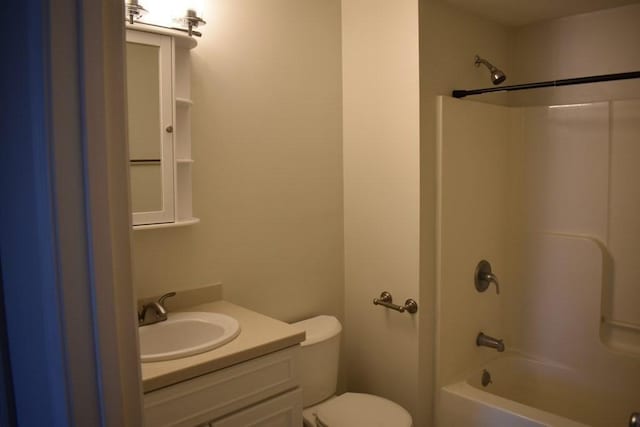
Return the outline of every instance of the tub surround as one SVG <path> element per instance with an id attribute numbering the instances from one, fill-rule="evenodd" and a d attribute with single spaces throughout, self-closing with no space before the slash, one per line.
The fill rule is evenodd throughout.
<path id="1" fill-rule="evenodd" d="M 520 419 L 500 422 L 511 426 L 583 424 L 605 426 L 624 424 L 639 402 L 636 391 L 640 384 L 640 351 L 633 326 L 624 329 L 618 324 L 633 325 L 638 316 L 633 305 L 637 289 L 628 285 L 639 269 L 632 258 L 637 215 L 633 216 L 634 175 L 633 155 L 639 100 L 632 100 L 539 107 L 505 107 L 441 98 L 439 156 L 440 253 L 439 308 L 436 351 L 437 425 L 498 425 L 503 416 Z M 472 347 L 479 330 L 505 339 L 505 347 L 535 359 L 562 365 L 567 369 L 539 368 L 541 364 L 516 364 L 527 369 L 507 369 L 500 382 L 489 367 L 494 383 L 486 389 L 471 389 L 468 381 L 458 382 L 466 371 L 506 360 L 487 348 Z M 502 282 L 500 295 L 478 294 L 473 285 L 473 269 L 479 258 L 490 260 Z M 539 424 L 531 424 L 529 411 L 545 412 Z M 561 422 L 545 422 L 550 413 L 567 418 Z M 504 410 L 494 411 L 496 400 L 506 399 Z M 477 164 L 492 165 L 478 174 Z M 462 213 L 474 211 L 473 222 Z M 477 420 L 480 414 L 487 417 L 484 423 Z M 482 378 L 479 369 L 474 378 Z M 598 402 L 608 402 L 603 409 Z"/>
<path id="2" fill-rule="evenodd" d="M 298 344 L 305 339 L 304 331 L 285 323 L 225 301 L 220 300 L 190 307 L 181 308 L 181 311 L 191 311 L 214 312 L 228 315 L 238 320 L 241 328 L 241 334 L 233 340 L 223 346 L 207 352 L 183 358 L 165 361 L 141 363 L 143 389 L 145 393 L 218 370 Z"/>

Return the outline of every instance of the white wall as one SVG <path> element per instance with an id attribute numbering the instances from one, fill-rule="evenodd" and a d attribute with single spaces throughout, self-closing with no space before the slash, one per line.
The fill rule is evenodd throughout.
<path id="1" fill-rule="evenodd" d="M 403 303 L 407 298 L 419 299 L 419 113 L 418 0 L 387 1 L 383 0 L 342 0 L 343 63 L 343 121 L 345 244 L 345 287 L 346 353 L 349 389 L 373 393 L 392 399 L 411 412 L 417 425 L 423 425 L 424 396 L 418 395 L 418 321 L 421 311 L 414 315 L 392 311 L 372 304 L 372 300 L 386 290 L 392 293 L 395 302 Z"/>
<path id="2" fill-rule="evenodd" d="M 517 29 L 511 39 L 511 67 L 508 71 L 513 83 L 521 83 L 579 77 L 602 74 L 627 72 L 640 70 L 640 50 L 637 46 L 640 39 L 640 4 L 626 6 L 592 13 L 584 14 L 533 24 Z M 623 82 L 604 83 L 514 92 L 510 93 L 510 104 L 515 105 L 547 105 L 635 98 L 640 92 L 640 79 Z"/>
<path id="3" fill-rule="evenodd" d="M 194 213 L 202 222 L 191 227 L 133 232 L 134 276 L 139 296 L 156 295 L 169 290 L 192 288 L 219 281 L 223 281 L 225 299 L 287 321 L 322 313 L 343 315 L 343 274 L 340 13 L 340 1 L 334 0 L 253 2 L 246 0 L 210 0 L 205 3 L 204 17 L 208 21 L 198 45 L 192 52 L 193 135 L 193 185 Z"/>

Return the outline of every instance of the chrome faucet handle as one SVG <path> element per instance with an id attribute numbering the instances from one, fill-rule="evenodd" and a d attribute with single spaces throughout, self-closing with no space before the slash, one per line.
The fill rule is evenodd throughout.
<path id="1" fill-rule="evenodd" d="M 481 260 L 478 264 L 475 271 L 474 280 L 476 289 L 478 292 L 482 292 L 486 291 L 491 283 L 495 283 L 496 287 L 496 293 L 499 294 L 499 283 L 496 275 L 492 273 L 492 269 L 490 263 L 485 260 Z"/>
<path id="2" fill-rule="evenodd" d="M 167 298 L 175 296 L 176 294 L 175 292 L 171 292 L 161 296 L 157 301 L 154 301 L 144 304 L 141 311 L 138 315 L 138 320 L 139 326 L 147 325 L 167 320 L 167 311 L 164 305 L 164 303 Z M 155 314 L 154 318 L 150 320 L 146 320 L 147 311 L 151 308 Z"/>
<path id="3" fill-rule="evenodd" d="M 165 300 L 176 295 L 176 292 L 170 292 L 163 295 L 158 299 L 158 304 L 163 307 L 162 308 L 166 310 L 164 306 L 164 304 Z"/>
<path id="4" fill-rule="evenodd" d="M 163 295 L 159 298 L 157 302 L 153 303 L 156 309 L 157 317 L 162 321 L 166 320 L 167 318 L 167 311 L 165 305 L 165 300 L 176 295 L 176 292 L 170 292 Z"/>
<path id="5" fill-rule="evenodd" d="M 499 288 L 499 283 L 496 275 L 495 275 L 491 273 L 487 273 L 485 276 L 485 280 L 486 280 L 491 283 L 492 281 L 496 286 L 496 294 L 498 294 L 500 293 Z"/>

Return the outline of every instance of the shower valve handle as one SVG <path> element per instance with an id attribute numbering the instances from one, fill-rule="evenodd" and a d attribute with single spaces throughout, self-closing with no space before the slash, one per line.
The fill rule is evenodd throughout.
<path id="1" fill-rule="evenodd" d="M 475 287 L 478 292 L 483 292 L 487 290 L 491 283 L 495 283 L 496 287 L 496 294 L 500 294 L 499 287 L 499 283 L 496 275 L 493 274 L 491 266 L 489 262 L 485 260 L 481 260 L 478 264 L 475 271 L 474 279 Z"/>

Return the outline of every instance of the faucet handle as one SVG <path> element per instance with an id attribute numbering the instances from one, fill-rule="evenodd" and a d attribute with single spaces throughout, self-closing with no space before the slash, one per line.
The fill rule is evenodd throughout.
<path id="1" fill-rule="evenodd" d="M 485 276 L 485 280 L 489 282 L 490 284 L 491 282 L 495 283 L 496 287 L 496 294 L 500 295 L 499 294 L 500 292 L 499 287 L 499 283 L 497 277 L 492 273 L 487 273 Z"/>
<path id="2" fill-rule="evenodd" d="M 146 303 L 142 306 L 142 310 L 138 314 L 138 322 L 139 326 L 143 326 L 158 322 L 163 321 L 167 319 L 167 311 L 164 305 L 165 300 L 176 295 L 174 291 L 161 296 L 157 301 L 153 301 Z M 147 310 L 152 309 L 155 315 L 151 320 L 146 320 L 147 316 Z"/>
<path id="3" fill-rule="evenodd" d="M 164 309 L 164 304 L 165 300 L 176 295 L 176 292 L 170 292 L 161 296 L 158 300 L 158 304 L 162 306 Z"/>
<path id="4" fill-rule="evenodd" d="M 481 260 L 478 264 L 475 271 L 474 280 L 476 289 L 478 292 L 482 292 L 486 291 L 491 283 L 495 283 L 496 287 L 496 293 L 499 294 L 500 293 L 498 280 L 496 275 L 492 273 L 492 269 L 490 263 L 485 260 Z"/>

